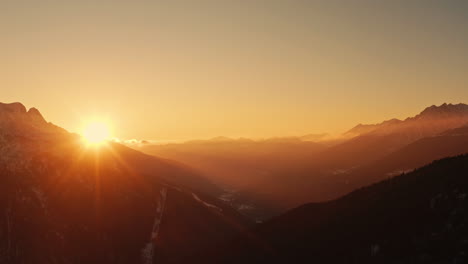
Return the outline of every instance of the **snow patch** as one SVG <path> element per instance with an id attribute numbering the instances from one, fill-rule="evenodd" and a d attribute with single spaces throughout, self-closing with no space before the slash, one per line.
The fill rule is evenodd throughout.
<path id="1" fill-rule="evenodd" d="M 226 192 L 222 194 L 217 198 L 223 201 L 228 203 L 233 202 L 234 198 L 234 194 L 229 192 Z"/>
<path id="2" fill-rule="evenodd" d="M 251 205 L 245 204 L 241 204 L 238 208 L 238 210 L 242 211 L 251 210 L 255 209 L 255 207 Z"/>
<path id="3" fill-rule="evenodd" d="M 408 173 L 412 171 L 413 170 L 397 170 L 395 171 L 390 172 L 385 174 L 390 177 L 399 176 L 399 175 Z"/>
<path id="4" fill-rule="evenodd" d="M 45 211 L 46 207 L 46 198 L 44 192 L 40 189 L 36 187 L 31 190 L 35 193 L 36 197 L 40 203 L 41 206 Z"/>
<path id="5" fill-rule="evenodd" d="M 346 169 L 337 169 L 331 172 L 333 176 L 334 175 L 339 175 L 346 174 L 350 171 Z"/>
<path id="6" fill-rule="evenodd" d="M 221 212 L 222 212 L 222 209 L 212 204 L 206 202 L 201 199 L 194 193 L 192 193 L 193 198 L 207 207 L 217 210 Z"/>
<path id="7" fill-rule="evenodd" d="M 156 217 L 155 215 L 153 226 L 150 237 L 150 240 L 145 246 L 142 250 L 142 259 L 144 264 L 152 264 L 154 256 L 155 248 L 154 242 L 157 238 L 159 233 L 160 228 L 160 224 L 162 219 L 165 207 L 167 195 L 167 187 L 163 187 L 160 191 L 158 200 L 156 208 Z"/>

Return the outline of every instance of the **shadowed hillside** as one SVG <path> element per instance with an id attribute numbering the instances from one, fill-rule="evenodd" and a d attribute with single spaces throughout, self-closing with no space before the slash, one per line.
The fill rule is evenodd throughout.
<path id="1" fill-rule="evenodd" d="M 404 174 L 393 178 L 358 190 L 336 200 L 324 203 L 314 203 L 303 205 L 259 226 L 256 233 L 265 246 L 261 246 L 248 240 L 239 239 L 224 246 L 213 263 L 220 261 L 224 263 L 396 263 L 463 263 L 467 261 L 466 251 L 468 238 L 468 162 L 468 155 L 443 159 L 408 174 Z"/>

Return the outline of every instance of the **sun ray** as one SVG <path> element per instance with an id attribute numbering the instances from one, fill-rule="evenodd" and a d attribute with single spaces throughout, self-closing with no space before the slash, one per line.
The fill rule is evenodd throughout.
<path id="1" fill-rule="evenodd" d="M 112 142 L 111 144 L 107 144 L 106 143 L 105 148 L 112 156 L 123 168 L 128 174 L 130 176 L 134 179 L 139 186 L 147 191 L 150 191 L 148 185 L 144 184 L 144 180 L 141 174 L 141 173 L 138 172 L 125 161 L 121 156 L 114 148 Z"/>

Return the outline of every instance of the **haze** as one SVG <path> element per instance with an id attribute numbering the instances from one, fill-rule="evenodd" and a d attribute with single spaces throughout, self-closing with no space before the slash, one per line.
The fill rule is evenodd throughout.
<path id="1" fill-rule="evenodd" d="M 0 91 L 4 102 L 20 101 L 29 106 L 38 107 L 47 118 L 73 132 L 78 132 L 84 121 L 96 118 L 111 120 L 115 136 L 120 138 L 177 139 L 207 138 L 220 135 L 231 136 L 262 137 L 299 135 L 316 132 L 339 132 L 361 122 L 372 123 L 394 117 L 403 118 L 433 104 L 468 101 L 468 5 L 466 1 L 209 1 L 32 1 L 15 0 L 0 2 Z"/>

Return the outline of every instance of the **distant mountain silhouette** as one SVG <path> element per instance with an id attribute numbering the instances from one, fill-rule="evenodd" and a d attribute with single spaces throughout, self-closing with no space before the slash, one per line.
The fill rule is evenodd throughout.
<path id="1" fill-rule="evenodd" d="M 0 263 L 142 263 L 171 263 L 206 248 L 211 248 L 221 241 L 242 233 L 251 223 L 233 209 L 204 192 L 217 194 L 217 187 L 204 180 L 191 169 L 175 162 L 150 156 L 116 143 L 109 143 L 97 149 L 85 146 L 80 137 L 45 121 L 37 109 L 27 110 L 22 104 L 0 104 Z"/>
<path id="2" fill-rule="evenodd" d="M 326 140 L 331 136 L 327 133 L 323 133 L 319 134 L 309 134 L 299 137 L 300 140 L 307 141 L 319 142 L 325 140 Z"/>
<path id="3" fill-rule="evenodd" d="M 466 115 L 468 115 L 468 105 L 460 103 L 458 104 L 449 104 L 445 103 L 439 106 L 433 105 L 427 108 L 414 118 L 409 118 L 409 120 L 414 119 L 422 119 L 427 118 L 431 119 L 438 118 L 443 118 L 442 119 L 458 117 L 462 118 L 466 118 Z"/>
<path id="4" fill-rule="evenodd" d="M 389 120 L 376 125 L 358 126 L 347 132 L 348 133 L 357 130 L 361 132 L 353 132 L 359 135 L 345 142 L 327 150 L 323 154 L 320 162 L 324 160 L 332 166 L 343 168 L 361 165 L 365 163 L 382 157 L 410 143 L 422 138 L 436 135 L 444 131 L 467 125 L 468 123 L 468 105 L 462 104 L 453 105 L 451 104 L 444 104 L 440 106 L 432 106 L 425 109 L 419 114 L 413 117 L 408 118 L 403 121 L 395 119 Z M 356 129 L 360 127 L 367 127 L 365 129 Z"/>
<path id="5" fill-rule="evenodd" d="M 404 121 L 402 121 L 398 119 L 391 119 L 378 124 L 359 124 L 343 134 L 346 137 L 353 137 L 368 133 L 381 128 L 396 125 Z"/>
<path id="6" fill-rule="evenodd" d="M 468 105 L 464 104 L 447 104 L 445 103 L 439 106 L 432 105 L 432 106 L 426 108 L 416 116 L 407 118 L 403 121 L 398 119 L 391 119 L 378 124 L 360 124 L 343 134 L 346 136 L 357 136 L 369 133 L 380 133 L 385 134 L 392 133 L 400 129 L 405 130 L 409 129 L 413 126 L 417 127 L 421 130 L 420 133 L 438 133 L 434 130 L 439 130 L 439 132 L 452 128 L 461 126 L 468 123 L 467 119 L 468 113 Z M 433 123 L 429 129 L 431 131 L 426 131 L 422 130 L 426 124 L 422 123 L 428 121 L 434 122 L 438 121 L 440 123 Z"/>
<path id="7" fill-rule="evenodd" d="M 466 252 L 468 237 L 468 155 L 444 159 L 410 173 L 399 176 L 353 192 L 339 199 L 325 203 L 314 203 L 303 205 L 259 226 L 255 232 L 262 244 L 250 240 L 238 239 L 221 246 L 217 252 L 208 252 L 214 259 L 211 263 L 466 263 L 468 259 Z"/>
<path id="8" fill-rule="evenodd" d="M 341 141 L 337 140 L 334 144 L 327 144 L 305 141 L 300 138 L 277 138 L 259 141 L 251 140 L 195 141 L 185 143 L 162 145 L 147 145 L 139 149 L 149 154 L 177 160 L 195 168 L 209 179 L 225 187 L 228 191 L 227 196 L 237 201 L 233 205 L 247 210 L 248 215 L 261 220 L 310 201 L 323 201 L 334 199 L 351 191 L 356 188 L 384 179 L 396 173 L 414 168 L 446 156 L 468 153 L 464 136 L 454 137 L 440 137 L 441 133 L 468 125 L 468 104 L 444 104 L 426 108 L 418 114 L 403 120 L 393 119 L 372 125 L 359 125 L 345 133 Z M 259 212 L 255 208 L 269 208 Z"/>

